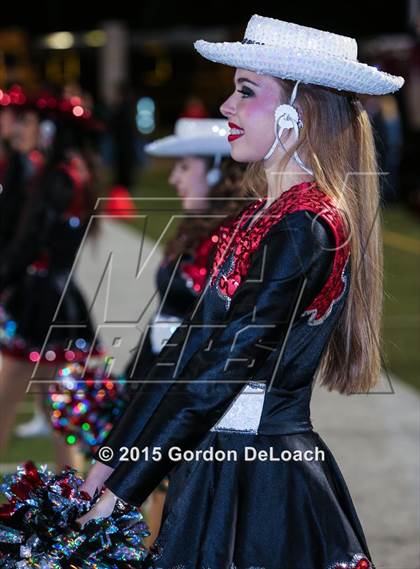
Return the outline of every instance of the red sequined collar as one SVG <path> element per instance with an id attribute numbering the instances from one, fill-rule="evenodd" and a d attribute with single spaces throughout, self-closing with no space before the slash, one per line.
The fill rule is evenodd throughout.
<path id="1" fill-rule="evenodd" d="M 331 198 L 321 191 L 314 182 L 306 182 L 294 186 L 282 193 L 280 197 L 273 201 L 248 229 L 248 222 L 266 202 L 268 198 L 262 198 L 247 206 L 231 225 L 221 227 L 219 231 L 219 238 L 212 269 L 211 285 L 216 287 L 217 292 L 225 301 L 228 308 L 234 294 L 247 273 L 251 262 L 251 254 L 256 251 L 262 240 L 274 224 L 279 222 L 285 215 L 302 210 L 306 210 L 314 212 L 327 221 L 335 236 L 336 244 L 336 252 L 332 271 L 322 290 L 304 313 L 310 316 L 309 323 L 313 325 L 322 323 L 330 313 L 334 304 L 343 294 L 345 287 L 344 269 L 350 254 L 343 217 Z M 229 265 L 226 269 L 224 263 L 229 259 Z"/>
<path id="2" fill-rule="evenodd" d="M 188 284 L 196 294 L 201 293 L 207 279 L 208 273 L 209 272 L 208 267 L 209 257 L 217 241 L 217 236 L 212 234 L 212 235 L 204 237 L 200 242 L 195 251 L 194 256 L 191 262 L 183 262 L 181 265 L 181 273 L 186 279 Z"/>

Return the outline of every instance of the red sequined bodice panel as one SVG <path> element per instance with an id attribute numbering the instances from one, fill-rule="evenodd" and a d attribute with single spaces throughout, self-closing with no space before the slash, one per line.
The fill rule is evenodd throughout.
<path id="1" fill-rule="evenodd" d="M 323 288 L 303 314 L 309 315 L 309 324 L 316 325 L 322 323 L 329 315 L 335 302 L 343 295 L 346 286 L 345 269 L 350 256 L 350 249 L 347 239 L 347 233 L 343 215 L 334 204 L 333 200 L 321 191 L 316 184 L 307 182 L 293 186 L 269 205 L 249 228 L 246 227 L 248 222 L 266 202 L 266 198 L 257 200 L 245 209 L 230 226 L 222 226 L 219 230 L 217 248 L 214 259 L 211 275 L 211 284 L 225 301 L 228 309 L 232 298 L 240 284 L 246 277 L 250 265 L 252 253 L 257 250 L 261 242 L 272 226 L 280 221 L 284 216 L 300 210 L 312 211 L 328 222 L 335 236 L 336 251 L 332 270 Z"/>
<path id="2" fill-rule="evenodd" d="M 189 262 L 184 261 L 181 265 L 181 274 L 186 278 L 192 289 L 197 294 L 201 293 L 208 276 L 209 270 L 208 264 L 209 262 L 209 257 L 218 239 L 217 234 L 213 234 L 209 237 L 205 237 L 199 244 L 194 254 L 194 258 Z"/>

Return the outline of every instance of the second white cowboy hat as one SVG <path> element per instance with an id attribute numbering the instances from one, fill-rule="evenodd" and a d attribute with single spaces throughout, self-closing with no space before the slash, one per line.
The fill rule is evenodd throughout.
<path id="1" fill-rule="evenodd" d="M 149 154 L 154 156 L 169 157 L 175 157 L 191 155 L 208 156 L 225 156 L 230 155 L 230 145 L 227 138 L 230 129 L 226 120 L 222 119 L 203 119 L 181 118 L 175 124 L 174 135 L 168 136 L 150 143 L 145 146 L 145 151 Z"/>
<path id="2" fill-rule="evenodd" d="M 222 42 L 216 43 L 199 40 L 194 43 L 196 50 L 203 56 L 212 61 L 277 77 L 362 94 L 380 95 L 397 91 L 405 83 L 403 78 L 380 71 L 375 67 L 359 62 L 357 58 L 357 42 L 353 38 L 254 14 L 248 24 L 242 42 Z"/>

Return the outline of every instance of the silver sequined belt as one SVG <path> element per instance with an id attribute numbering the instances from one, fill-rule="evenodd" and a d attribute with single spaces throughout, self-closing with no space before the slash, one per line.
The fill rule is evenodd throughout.
<path id="1" fill-rule="evenodd" d="M 241 390 L 224 414 L 219 420 L 211 429 L 212 432 L 216 431 L 221 432 L 232 431 L 242 433 L 252 433 L 257 434 L 261 418 L 266 391 L 266 382 L 260 382 L 250 381 Z"/>

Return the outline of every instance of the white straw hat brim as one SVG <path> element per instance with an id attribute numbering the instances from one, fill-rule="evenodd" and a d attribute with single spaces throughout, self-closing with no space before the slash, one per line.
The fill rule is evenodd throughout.
<path id="1" fill-rule="evenodd" d="M 145 151 L 150 155 L 164 157 L 179 157 L 191 155 L 200 156 L 213 156 L 220 155 L 225 156 L 230 155 L 231 149 L 230 145 L 227 139 L 228 132 L 223 136 L 194 137 L 188 138 L 184 138 L 174 135 L 168 136 L 145 145 Z"/>
<path id="2" fill-rule="evenodd" d="M 328 87 L 340 90 L 362 94 L 381 95 L 394 92 L 401 88 L 404 83 L 404 79 L 379 70 L 375 67 L 360 62 L 317 50 L 289 47 L 283 50 L 273 46 L 236 42 L 210 42 L 203 40 L 199 40 L 194 43 L 195 49 L 204 57 L 214 62 L 249 70 L 262 74 Z"/>

